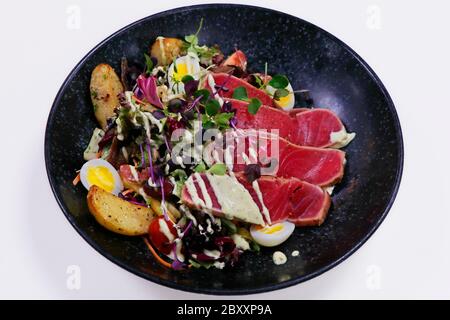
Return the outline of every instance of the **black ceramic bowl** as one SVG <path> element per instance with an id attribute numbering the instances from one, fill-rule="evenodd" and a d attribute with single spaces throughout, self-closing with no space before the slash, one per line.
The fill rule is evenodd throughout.
<path id="1" fill-rule="evenodd" d="M 45 154 L 48 176 L 56 199 L 71 224 L 96 250 L 115 263 L 144 278 L 171 287 L 189 291 L 213 294 L 249 294 L 287 287 L 312 278 L 332 268 L 349 256 L 363 244 L 382 222 L 393 202 L 400 183 L 403 161 L 403 148 L 401 130 L 393 103 L 382 83 L 366 63 L 346 45 L 327 32 L 303 20 L 283 13 L 257 7 L 219 4 L 187 7 L 168 11 L 145 18 L 126 27 L 112 35 L 89 52 L 68 76 L 57 95 L 49 116 L 45 139 Z M 293 236 L 278 248 L 289 256 L 287 264 L 276 266 L 272 261 L 272 249 L 264 250 L 259 254 L 245 254 L 236 268 L 231 270 L 192 270 L 180 272 L 165 269 L 156 263 L 145 247 L 142 239 L 125 237 L 111 233 L 100 226 L 89 213 L 85 199 L 86 191 L 81 185 L 74 187 L 71 182 L 83 162 L 82 153 L 96 124 L 89 94 L 90 73 L 97 64 L 105 62 L 119 70 L 121 57 L 142 61 L 143 55 L 157 35 L 179 36 L 194 33 L 202 16 L 205 20 L 200 36 L 200 43 L 220 45 L 224 52 L 229 53 L 237 46 L 247 54 L 250 69 L 262 71 L 267 60 L 270 73 L 287 74 L 294 88 L 310 89 L 316 106 L 330 108 L 339 115 L 349 130 L 357 133 L 356 139 L 346 148 L 347 162 L 345 178 L 335 190 L 332 207 L 323 226 L 316 228 L 297 228 Z M 290 257 L 292 250 L 299 250 L 300 257 Z"/>

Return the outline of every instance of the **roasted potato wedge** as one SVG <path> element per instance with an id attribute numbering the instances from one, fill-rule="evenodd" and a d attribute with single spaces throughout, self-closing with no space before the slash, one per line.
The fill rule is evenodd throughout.
<path id="1" fill-rule="evenodd" d="M 151 221 L 155 215 L 152 209 L 146 207 L 133 204 L 118 197 L 94 185 L 90 189 L 87 196 L 88 207 L 91 213 L 102 226 L 109 230 L 123 235 L 134 236 L 146 234 Z"/>
<path id="2" fill-rule="evenodd" d="M 180 55 L 183 49 L 183 41 L 179 39 L 175 38 L 170 38 L 158 37 L 153 44 L 151 48 L 151 53 L 150 51 L 151 56 L 157 59 L 157 66 L 165 66 L 170 64 L 176 57 Z"/>
<path id="3" fill-rule="evenodd" d="M 90 84 L 90 92 L 96 118 L 102 129 L 106 130 L 107 124 L 107 119 L 114 115 L 114 110 L 119 104 L 118 94 L 124 91 L 124 89 L 120 79 L 112 67 L 107 64 L 99 64 L 92 72 Z"/>

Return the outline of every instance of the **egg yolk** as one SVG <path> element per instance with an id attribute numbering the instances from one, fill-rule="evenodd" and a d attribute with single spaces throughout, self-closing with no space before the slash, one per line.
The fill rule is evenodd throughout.
<path id="1" fill-rule="evenodd" d="M 280 99 L 275 102 L 281 107 L 286 107 L 289 103 L 292 93 L 290 93 L 284 97 L 278 98 Z"/>
<path id="2" fill-rule="evenodd" d="M 174 72 L 173 75 L 173 79 L 178 82 L 180 82 L 184 76 L 188 74 L 187 64 L 185 63 L 178 63 L 177 62 L 176 67 L 177 72 Z"/>
<path id="3" fill-rule="evenodd" d="M 281 231 L 283 229 L 283 225 L 281 224 L 276 224 L 272 226 L 269 226 L 258 228 L 258 231 L 263 233 L 266 234 L 272 234 Z"/>
<path id="4" fill-rule="evenodd" d="M 89 167 L 87 171 L 87 177 L 86 177 L 89 184 L 90 185 L 95 185 L 105 190 L 105 191 L 112 192 L 114 188 L 115 184 L 114 183 L 114 178 L 112 174 L 108 169 L 108 168 L 100 166 L 96 166 L 98 167 Z"/>

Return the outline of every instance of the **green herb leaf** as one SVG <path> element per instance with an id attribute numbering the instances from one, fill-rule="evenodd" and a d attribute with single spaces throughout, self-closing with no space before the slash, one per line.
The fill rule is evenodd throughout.
<path id="1" fill-rule="evenodd" d="M 200 101 L 202 102 L 200 103 L 206 103 L 208 101 L 210 94 L 210 92 L 206 89 L 201 89 L 194 92 L 194 97 L 197 98 L 202 95 L 203 96 Z M 219 107 L 220 109 L 220 104 Z"/>
<path id="2" fill-rule="evenodd" d="M 195 34 L 195 36 L 199 36 L 198 35 L 200 32 L 203 26 L 203 20 L 204 22 L 203 16 L 200 21 L 199 26 Z"/>
<path id="3" fill-rule="evenodd" d="M 274 94 L 274 99 L 276 100 L 280 100 L 280 98 L 285 97 L 289 94 L 289 91 L 285 89 L 277 89 Z"/>
<path id="4" fill-rule="evenodd" d="M 177 179 L 182 180 L 187 180 L 187 175 L 185 171 L 181 169 L 176 169 L 170 173 L 171 176 Z"/>
<path id="5" fill-rule="evenodd" d="M 189 43 L 190 44 L 192 45 L 190 46 L 194 46 L 198 45 L 198 37 L 195 35 L 188 35 L 186 36 L 185 37 L 185 41 Z"/>
<path id="6" fill-rule="evenodd" d="M 255 115 L 257 113 L 259 109 L 262 104 L 260 100 L 256 98 L 252 98 L 248 106 L 248 112 L 251 114 Z"/>
<path id="7" fill-rule="evenodd" d="M 202 265 L 194 260 L 190 259 L 189 260 L 190 265 L 192 265 L 192 267 L 196 268 L 200 268 L 201 266 Z"/>
<path id="8" fill-rule="evenodd" d="M 244 101 L 248 100 L 248 97 L 247 92 L 245 87 L 241 86 L 239 87 L 238 87 L 234 90 L 232 98 L 239 100 L 244 100 Z"/>
<path id="9" fill-rule="evenodd" d="M 187 75 L 183 76 L 183 77 L 181 81 L 185 84 L 190 81 L 192 81 L 195 79 L 190 75 Z"/>
<path id="10" fill-rule="evenodd" d="M 258 252 L 260 251 L 260 247 L 255 241 L 251 241 L 250 243 L 250 247 L 251 251 Z"/>
<path id="11" fill-rule="evenodd" d="M 208 169 L 208 173 L 210 173 L 216 175 L 223 175 L 226 173 L 227 169 L 226 165 L 222 163 L 216 163 Z"/>
<path id="12" fill-rule="evenodd" d="M 194 169 L 194 171 L 199 173 L 207 171 L 206 170 L 206 166 L 202 161 L 201 163 L 197 165 Z"/>
<path id="13" fill-rule="evenodd" d="M 206 121 L 204 121 L 202 125 L 204 129 L 209 129 L 214 128 L 215 125 L 213 124 L 215 123 L 209 120 Z"/>
<path id="14" fill-rule="evenodd" d="M 283 89 L 287 87 L 289 83 L 289 82 L 286 76 L 282 75 L 276 75 L 272 77 L 273 78 L 269 81 L 269 85 L 276 89 Z"/>
<path id="15" fill-rule="evenodd" d="M 213 263 L 211 262 L 201 262 L 191 259 L 189 259 L 189 263 L 195 268 L 199 268 L 204 267 L 202 268 L 208 269 L 213 266 Z"/>
<path id="16" fill-rule="evenodd" d="M 144 53 L 146 68 L 146 72 L 149 76 L 150 75 L 154 67 L 153 61 L 152 60 L 150 56 Z"/>
<path id="17" fill-rule="evenodd" d="M 217 114 L 218 113 L 220 109 L 220 105 L 218 101 L 214 99 L 210 99 L 206 104 L 205 108 L 206 112 L 209 116 L 213 116 Z"/>
<path id="18" fill-rule="evenodd" d="M 258 88 L 262 89 L 264 87 L 264 83 L 261 78 L 261 77 L 255 74 L 256 75 L 253 75 L 255 79 L 256 85 L 257 83 Z"/>
<path id="19" fill-rule="evenodd" d="M 229 127 L 229 123 L 231 119 L 234 115 L 234 113 L 218 113 L 214 118 L 214 122 L 218 125 L 219 129 L 223 128 L 227 128 Z"/>
<path id="20" fill-rule="evenodd" d="M 178 73 L 177 64 L 176 63 L 176 59 L 174 59 L 173 62 L 174 68 L 174 72 L 177 73 Z"/>
<path id="21" fill-rule="evenodd" d="M 234 234 L 237 232 L 237 228 L 235 224 L 229 220 L 225 218 L 221 218 L 221 222 L 223 226 L 224 225 L 227 230 L 229 234 L 229 235 Z"/>
<path id="22" fill-rule="evenodd" d="M 199 26 L 195 34 L 193 34 L 185 36 L 185 41 L 192 45 L 193 46 L 197 46 L 198 44 L 198 35 L 200 32 L 202 28 L 203 24 L 203 18 L 201 18 Z"/>

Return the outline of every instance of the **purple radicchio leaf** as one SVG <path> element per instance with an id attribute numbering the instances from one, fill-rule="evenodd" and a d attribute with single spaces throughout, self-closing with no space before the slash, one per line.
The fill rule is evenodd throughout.
<path id="1" fill-rule="evenodd" d="M 163 111 L 159 110 L 156 110 L 152 112 L 152 114 L 156 119 L 160 120 L 166 117 L 166 116 Z"/>
<path id="2" fill-rule="evenodd" d="M 148 77 L 143 76 L 145 75 L 140 75 L 137 80 L 137 84 L 139 89 L 142 93 L 148 102 L 157 107 L 161 109 L 163 108 L 161 101 L 158 96 L 157 89 L 156 78 L 152 76 Z"/>
<path id="3" fill-rule="evenodd" d="M 236 246 L 232 238 L 225 236 L 221 236 L 223 237 L 216 237 L 214 240 L 215 245 L 218 247 L 222 257 L 225 256 L 226 256 L 232 253 Z"/>
<path id="4" fill-rule="evenodd" d="M 188 81 L 184 86 L 184 89 L 187 96 L 190 97 L 194 95 L 195 91 L 197 91 L 199 83 L 199 81 L 195 80 L 190 80 L 192 81 Z"/>

